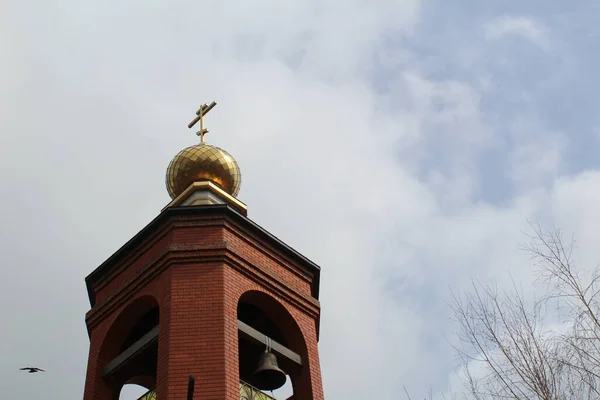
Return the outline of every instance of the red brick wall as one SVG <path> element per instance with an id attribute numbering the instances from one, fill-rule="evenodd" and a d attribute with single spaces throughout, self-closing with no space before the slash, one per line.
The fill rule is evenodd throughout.
<path id="1" fill-rule="evenodd" d="M 84 390 L 84 400 L 113 400 L 110 396 L 112 391 L 110 384 L 102 378 L 102 368 L 118 354 L 118 349 L 128 333 L 125 326 L 115 324 L 115 320 L 126 308 L 137 300 L 146 296 L 150 296 L 154 298 L 159 307 L 161 324 L 169 324 L 170 297 L 169 299 L 170 274 L 166 272 L 135 293 L 133 297 L 105 311 L 98 308 L 91 311 L 101 312 L 106 315 L 100 322 L 95 324 L 90 331 L 90 344 L 86 382 Z M 161 364 L 161 358 L 168 354 L 168 332 L 161 332 L 159 336 L 159 369 Z M 120 337 L 119 341 L 109 339 L 113 336 Z M 146 310 L 140 309 L 141 314 Z M 110 330 L 111 337 L 107 338 Z M 130 321 L 131 325 L 136 321 Z"/>
<path id="2" fill-rule="evenodd" d="M 309 277 L 289 267 L 286 262 L 282 257 L 270 252 L 259 242 L 254 241 L 244 237 L 242 233 L 231 228 L 224 232 L 224 239 L 229 245 L 231 250 L 245 258 L 250 269 L 260 267 L 268 269 L 271 273 L 275 275 L 278 281 L 284 284 L 289 288 L 301 293 L 306 296 L 311 296 L 311 281 Z"/>
<path id="3" fill-rule="evenodd" d="M 108 273 L 90 284 L 96 293 L 96 304 L 86 317 L 90 336 L 90 350 L 84 400 L 110 400 L 110 387 L 101 376 L 101 368 L 116 355 L 113 350 L 121 343 L 104 343 L 114 341 L 107 333 L 112 329 L 126 331 L 128 327 L 113 326 L 116 318 L 128 305 L 144 295 L 154 296 L 160 308 L 160 324 L 158 365 L 157 394 L 160 399 L 185 399 L 188 375 L 196 376 L 196 400 L 239 399 L 237 308 L 238 300 L 246 291 L 255 290 L 269 294 L 286 309 L 300 332 L 306 366 L 295 384 L 295 392 L 300 400 L 323 400 L 317 341 L 317 326 L 320 311 L 318 301 L 311 297 L 312 274 L 303 266 L 290 259 L 271 241 L 262 242 L 244 223 L 230 218 L 230 211 L 225 210 L 220 215 L 181 215 L 159 222 L 151 234 L 118 257 Z"/>
<path id="4" fill-rule="evenodd" d="M 285 298 L 273 294 L 272 290 L 265 290 L 264 286 L 257 283 L 235 270 L 228 267 L 225 271 L 225 312 L 230 318 L 226 319 L 226 335 L 230 340 L 230 345 L 226 350 L 233 365 L 232 368 L 235 372 L 234 383 L 239 379 L 237 375 L 238 368 L 237 345 L 237 308 L 239 300 L 245 292 L 256 291 L 265 293 L 281 304 L 290 315 L 296 326 L 285 326 L 286 321 L 275 320 L 279 327 L 284 333 L 299 328 L 301 337 L 303 343 L 289 343 L 291 350 L 299 352 L 303 358 L 305 363 L 303 378 L 294 384 L 294 389 L 298 399 L 305 400 L 320 400 L 324 399 L 321 377 L 315 321 L 314 317 L 296 307 Z"/>

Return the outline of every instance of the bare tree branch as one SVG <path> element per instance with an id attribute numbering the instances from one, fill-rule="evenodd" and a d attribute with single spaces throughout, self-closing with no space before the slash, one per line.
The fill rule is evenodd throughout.
<path id="1" fill-rule="evenodd" d="M 513 281 L 513 290 L 509 293 L 499 293 L 495 286 L 474 282 L 470 293 L 462 295 L 453 294 L 452 309 L 460 331 L 460 345 L 455 347 L 464 364 L 464 385 L 473 400 L 501 399 L 580 400 L 600 398 L 600 317 L 598 313 L 600 306 L 598 299 L 600 276 L 598 266 L 589 272 L 573 268 L 574 240 L 565 242 L 559 229 L 544 232 L 539 225 L 530 224 L 533 232 L 529 237 L 530 241 L 523 249 L 534 259 L 537 276 L 535 285 L 543 285 L 547 292 L 530 306 Z M 570 327 L 567 333 L 546 329 L 544 311 L 551 303 L 555 306 L 562 323 Z M 475 365 L 484 372 L 473 373 Z"/>

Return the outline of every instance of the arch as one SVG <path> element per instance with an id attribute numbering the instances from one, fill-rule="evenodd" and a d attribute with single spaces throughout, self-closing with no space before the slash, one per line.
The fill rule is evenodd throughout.
<path id="1" fill-rule="evenodd" d="M 269 294 L 259 290 L 250 290 L 243 293 L 238 300 L 237 309 L 237 318 L 245 323 L 301 356 L 305 363 L 308 362 L 308 352 L 304 336 L 296 320 L 282 303 Z M 252 384 L 252 375 L 256 367 L 260 354 L 264 349 L 243 341 L 239 340 L 238 344 L 239 356 L 239 369 L 240 379 Z M 285 360 L 278 359 L 278 364 L 286 373 L 295 393 L 306 393 L 305 389 L 296 391 L 296 383 L 299 377 L 305 381 L 304 367 L 299 367 Z M 289 382 L 280 389 L 289 392 L 290 388 Z"/>
<path id="2" fill-rule="evenodd" d="M 101 373 L 106 365 L 122 353 L 156 326 L 159 322 L 160 309 L 157 299 L 150 295 L 143 295 L 134 299 L 124 307 L 112 322 L 102 342 L 97 359 L 97 369 Z M 120 368 L 110 377 L 112 396 L 118 399 L 123 386 L 131 384 L 141 386 L 149 390 L 154 388 L 156 384 L 158 345 L 157 341 L 150 345 L 132 361 L 129 361 Z"/>
<path id="3" fill-rule="evenodd" d="M 135 383 L 128 382 L 123 385 L 119 391 L 118 400 L 137 400 L 145 394 L 150 390 L 147 386 Z"/>
<path id="4" fill-rule="evenodd" d="M 159 310 L 158 302 L 152 295 L 142 295 L 131 302 L 122 310 L 112 323 L 103 341 L 100 351 L 100 359 L 107 363 L 114 358 L 120 353 L 123 346 L 126 342 L 130 334 L 136 325 L 141 321 L 143 317 L 154 309 Z"/>
<path id="5" fill-rule="evenodd" d="M 260 322 L 266 326 L 273 325 L 269 328 L 272 329 L 275 336 L 273 339 L 278 341 L 295 352 L 302 354 L 306 351 L 306 346 L 304 337 L 299 326 L 294 318 L 289 312 L 284 305 L 272 296 L 262 291 L 256 290 L 250 290 L 243 293 L 238 300 L 238 318 L 252 326 L 260 331 L 262 331 L 255 321 L 244 321 L 244 315 L 240 315 L 241 310 L 243 313 L 243 308 L 248 306 L 259 310 L 265 315 L 266 319 Z"/>

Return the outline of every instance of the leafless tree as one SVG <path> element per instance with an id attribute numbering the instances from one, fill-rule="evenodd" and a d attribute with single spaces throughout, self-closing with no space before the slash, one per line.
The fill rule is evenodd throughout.
<path id="1" fill-rule="evenodd" d="M 538 226 L 532 226 L 534 233 L 524 249 L 534 258 L 537 277 L 535 285 L 544 289 L 544 296 L 528 301 L 515 284 L 511 291 L 499 291 L 496 286 L 474 283 L 471 293 L 454 296 L 453 311 L 459 326 L 460 344 L 457 349 L 464 362 L 464 381 L 469 393 L 468 397 L 476 400 L 503 399 L 575 400 L 600 399 L 600 332 L 599 271 L 597 267 L 589 271 L 575 268 L 573 258 L 574 241 L 565 242 L 560 230 L 544 231 Z"/>

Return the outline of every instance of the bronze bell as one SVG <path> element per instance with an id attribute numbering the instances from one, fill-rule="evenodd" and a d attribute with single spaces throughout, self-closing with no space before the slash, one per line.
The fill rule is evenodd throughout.
<path id="1" fill-rule="evenodd" d="M 275 390 L 283 386 L 286 381 L 286 375 L 284 371 L 279 368 L 276 356 L 269 351 L 265 351 L 261 355 L 258 366 L 254 373 L 253 380 L 253 385 L 260 390 L 266 390 L 270 391 Z"/>

